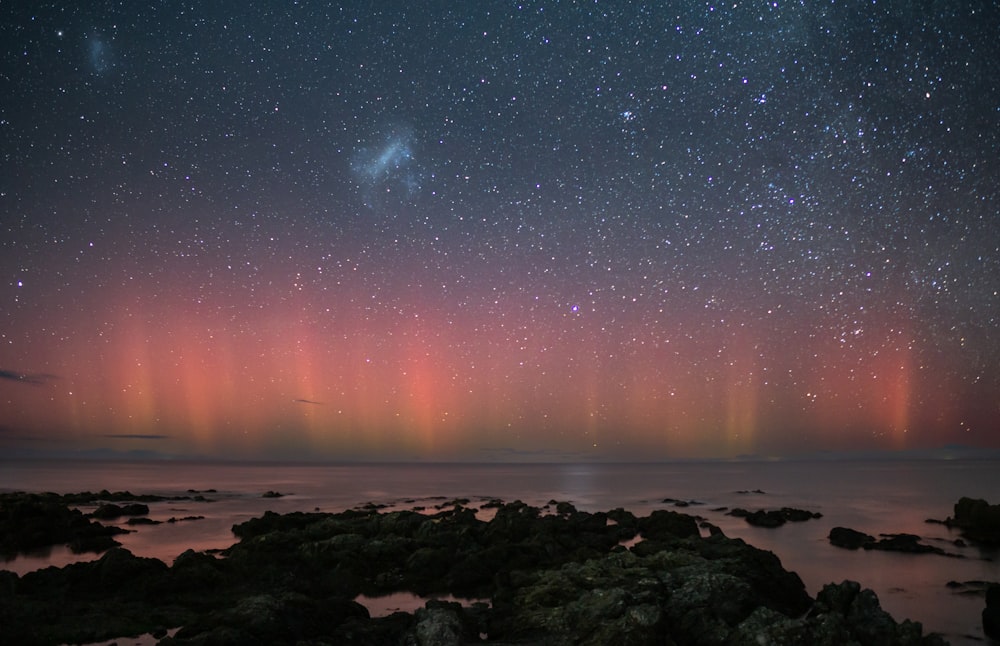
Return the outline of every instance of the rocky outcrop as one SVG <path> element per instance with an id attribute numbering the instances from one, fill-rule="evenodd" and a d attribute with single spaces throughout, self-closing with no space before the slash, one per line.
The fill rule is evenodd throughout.
<path id="1" fill-rule="evenodd" d="M 829 542 L 833 545 L 839 547 L 852 550 L 856 550 L 875 543 L 875 537 L 850 528 L 840 527 L 835 527 L 830 530 L 828 537 Z"/>
<path id="2" fill-rule="evenodd" d="M 96 493 L 84 492 L 67 494 L 14 492 L 0 494 L 0 556 L 12 556 L 66 544 L 76 553 L 105 551 L 120 544 L 112 537 L 129 532 L 123 528 L 103 525 L 90 519 L 114 521 L 127 516 L 129 525 L 154 524 L 160 522 L 147 519 L 150 503 L 170 501 L 186 501 L 211 502 L 198 493 L 194 496 L 161 496 L 145 494 L 137 495 L 127 491 L 111 492 L 104 490 Z M 96 505 L 96 509 L 88 515 L 78 507 Z"/>
<path id="3" fill-rule="evenodd" d="M 981 543 L 989 545 L 1000 545 L 1000 504 L 989 504 L 986 500 L 963 497 L 954 505 L 954 516 L 945 522 L 950 526 L 958 527 L 966 538 Z"/>
<path id="4" fill-rule="evenodd" d="M 797 575 L 782 568 L 777 556 L 718 533 L 703 539 L 692 516 L 661 510 L 641 518 L 621 509 L 605 513 L 580 512 L 570 505 L 554 505 L 555 515 L 517 501 L 497 504 L 495 517 L 487 523 L 460 504 L 433 514 L 352 510 L 341 513 L 269 513 L 233 527 L 240 540 L 220 558 L 188 550 L 171 566 L 115 548 L 94 562 L 0 577 L 0 643 L 43 644 L 95 641 L 183 627 L 161 645 L 270 643 L 421 644 L 467 644 L 487 635 L 490 642 L 508 644 L 741 644 L 778 643 L 938 644 L 936 638 L 923 636 L 919 624 L 897 623 L 880 609 L 875 595 L 850 582 L 831 587 L 813 601 Z M 354 600 L 361 593 L 372 596 L 403 590 L 473 596 L 492 601 L 467 607 L 447 602 L 431 602 L 416 612 L 374 618 Z M 645 539 L 627 550 L 619 544 L 641 532 Z"/>
<path id="5" fill-rule="evenodd" d="M 985 635 L 995 641 L 1000 641 L 1000 584 L 991 584 L 986 590 L 985 598 L 986 606 L 982 612 L 982 624 Z"/>
<path id="6" fill-rule="evenodd" d="M 107 527 L 89 519 L 82 513 L 48 497 L 28 494 L 6 494 L 0 501 L 0 556 L 12 556 L 57 545 L 68 545 L 76 553 L 104 551 L 120 544 L 113 537 L 128 531 L 117 527 Z"/>
<path id="7" fill-rule="evenodd" d="M 105 520 L 114 520 L 126 516 L 134 517 L 137 516 L 144 516 L 149 514 L 149 509 L 148 505 L 141 503 L 132 503 L 121 506 L 113 503 L 106 503 L 101 505 L 90 515 L 94 518 Z"/>
<path id="8" fill-rule="evenodd" d="M 920 536 L 906 533 L 892 534 L 880 534 L 878 541 L 872 536 L 849 528 L 839 527 L 833 527 L 828 535 L 828 539 L 831 544 L 838 547 L 854 550 L 858 549 L 891 551 L 915 554 L 935 554 L 953 557 L 962 558 L 962 555 L 948 552 L 938 547 L 922 543 Z"/>
<path id="9" fill-rule="evenodd" d="M 509 597 L 501 593 L 496 600 L 496 617 L 490 628 L 489 638 L 512 644 L 678 644 L 709 645 L 810 644 L 830 646 L 852 643 L 867 646 L 890 644 L 944 644 L 939 637 L 923 635 L 920 624 L 907 621 L 897 623 L 881 609 L 874 593 L 851 581 L 826 586 L 814 602 L 808 600 L 798 612 L 788 609 L 783 594 L 773 595 L 728 569 L 725 561 L 706 561 L 687 551 L 661 551 L 645 557 L 622 551 L 582 563 L 571 563 L 553 571 L 532 572 L 519 579 Z"/>
<path id="10" fill-rule="evenodd" d="M 750 511 L 740 508 L 736 508 L 728 512 L 728 515 L 744 518 L 747 523 L 755 526 L 773 528 L 783 525 L 787 522 L 799 522 L 822 517 L 821 513 L 786 507 L 776 510 L 764 510 Z"/>

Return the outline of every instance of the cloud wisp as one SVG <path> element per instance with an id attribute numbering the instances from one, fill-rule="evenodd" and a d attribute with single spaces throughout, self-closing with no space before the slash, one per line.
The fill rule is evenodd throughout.
<path id="1" fill-rule="evenodd" d="M 0 379 L 37 386 L 44 385 L 59 377 L 51 374 L 43 373 L 34 374 L 30 373 L 26 373 L 5 369 L 0 369 Z"/>

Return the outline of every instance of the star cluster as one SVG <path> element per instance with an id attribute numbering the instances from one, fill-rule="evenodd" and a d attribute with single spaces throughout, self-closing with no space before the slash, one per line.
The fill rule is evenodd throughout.
<path id="1" fill-rule="evenodd" d="M 253 3 L 236 11 L 222 3 L 74 6 L 7 4 L 0 15 L 0 444 L 24 449 L 109 447 L 219 456 L 492 458 L 514 456 L 656 458 L 1000 443 L 1000 82 L 993 69 L 1000 47 L 994 33 L 1000 14 L 991 2 L 905 4 L 872 2 L 605 3 L 599 2 Z"/>

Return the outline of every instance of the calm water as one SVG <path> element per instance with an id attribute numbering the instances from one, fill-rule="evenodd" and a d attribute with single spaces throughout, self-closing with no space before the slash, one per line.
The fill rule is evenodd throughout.
<path id="1" fill-rule="evenodd" d="M 665 497 L 703 502 L 682 511 L 706 517 L 730 535 L 777 554 L 786 568 L 799 574 L 813 595 L 826 583 L 851 578 L 876 591 L 884 608 L 898 620 L 910 618 L 947 637 L 953 644 L 974 643 L 983 638 L 980 619 L 983 597 L 958 594 L 944 585 L 949 581 L 1000 580 L 1000 554 L 950 545 L 958 535 L 925 519 L 951 516 L 954 503 L 963 495 L 1000 503 L 1000 461 L 777 462 L 598 465 L 350 465 L 346 466 L 214 464 L 163 462 L 32 462 L 0 463 L 0 491 L 52 491 L 60 493 L 107 490 L 182 496 L 190 489 L 215 489 L 212 503 L 167 502 L 150 505 L 153 519 L 202 515 L 204 520 L 141 527 L 117 539 L 137 555 L 156 557 L 169 563 L 186 549 L 226 548 L 234 542 L 231 525 L 267 511 L 341 511 L 370 501 L 400 509 L 439 502 L 436 497 L 467 497 L 473 502 L 492 497 L 541 505 L 552 499 L 572 501 L 581 510 L 602 511 L 621 506 L 639 515 L 671 505 L 660 502 Z M 829 529 L 839 524 L 872 534 L 909 532 L 923 536 L 924 542 L 963 554 L 966 558 L 841 550 L 827 543 Z M 823 518 L 773 529 L 756 528 L 714 509 L 721 506 L 753 509 L 791 506 L 822 512 Z M 50 552 L 0 563 L 0 568 L 22 573 L 50 565 L 62 565 L 82 558 L 58 547 Z M 290 494 L 280 498 L 261 498 L 269 490 Z M 760 489 L 765 493 L 741 494 L 737 491 Z"/>

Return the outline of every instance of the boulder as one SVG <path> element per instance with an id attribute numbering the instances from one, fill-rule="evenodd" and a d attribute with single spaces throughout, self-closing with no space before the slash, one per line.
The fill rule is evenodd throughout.
<path id="1" fill-rule="evenodd" d="M 689 515 L 667 510 L 655 510 L 648 516 L 637 519 L 637 529 L 647 540 L 665 540 L 681 538 L 696 537 L 700 535 L 696 519 Z"/>
<path id="2" fill-rule="evenodd" d="M 759 510 L 754 512 L 749 513 L 744 516 L 745 521 L 754 526 L 772 528 L 778 527 L 786 523 L 786 519 L 780 511 L 771 511 Z"/>
<path id="3" fill-rule="evenodd" d="M 789 521 L 794 522 L 799 522 L 822 517 L 821 513 L 787 507 L 776 510 L 758 510 L 753 512 L 740 508 L 736 508 L 726 513 L 731 516 L 744 518 L 749 524 L 760 527 L 773 528 L 779 527 Z"/>
<path id="4" fill-rule="evenodd" d="M 853 529 L 838 526 L 831 529 L 828 536 L 828 540 L 832 545 L 846 549 L 855 550 L 866 546 L 875 542 L 875 537 Z"/>
<path id="5" fill-rule="evenodd" d="M 75 553 L 100 552 L 120 544 L 112 536 L 129 533 L 122 528 L 104 526 L 88 519 L 77 509 L 69 508 L 54 496 L 40 496 L 32 494 L 8 494 L 0 497 L 0 556 L 11 556 L 56 545 L 68 544 Z"/>
<path id="6" fill-rule="evenodd" d="M 1000 504 L 992 505 L 985 500 L 962 497 L 954 506 L 954 517 L 949 520 L 949 524 L 959 527 L 966 538 L 982 543 L 992 545 L 1000 545 Z"/>
<path id="7" fill-rule="evenodd" d="M 416 624 L 413 630 L 417 643 L 421 646 L 461 646 L 478 640 L 478 634 L 464 619 L 464 612 L 460 603 L 431 600 L 426 603 L 425 607 L 416 611 L 415 616 Z"/>
<path id="8" fill-rule="evenodd" d="M 898 534 L 883 534 L 879 541 L 864 545 L 865 549 L 872 549 L 888 551 L 893 551 L 916 554 L 930 553 L 934 554 L 947 555 L 945 551 L 937 547 L 921 543 L 921 538 L 916 535 L 904 533 Z"/>
<path id="9" fill-rule="evenodd" d="M 107 503 L 99 506 L 90 516 L 103 520 L 113 520 L 125 516 L 143 516 L 149 514 L 149 509 L 148 505 L 141 503 L 132 503 L 123 505 L 119 505 L 112 503 Z"/>
<path id="10" fill-rule="evenodd" d="M 881 534 L 877 541 L 873 536 L 849 528 L 839 527 L 833 527 L 829 533 L 828 540 L 833 545 L 847 549 L 855 550 L 861 548 L 869 550 L 891 551 L 914 554 L 935 554 L 961 558 L 963 555 L 947 552 L 938 547 L 921 543 L 921 538 L 916 535 L 906 533 L 894 534 Z"/>
<path id="11" fill-rule="evenodd" d="M 923 636 L 921 623 L 905 620 L 898 624 L 888 613 L 881 609 L 877 596 L 873 591 L 863 588 L 855 581 L 845 581 L 839 584 L 826 584 L 818 595 L 813 611 L 818 621 L 819 631 L 813 644 L 829 644 L 854 642 L 864 646 L 878 646 L 882 644 L 906 644 L 945 645 L 945 641 L 936 635 Z M 846 632 L 850 639 L 843 639 Z"/>
<path id="12" fill-rule="evenodd" d="M 992 584 L 987 588 L 985 596 L 986 606 L 982 612 L 982 622 L 984 634 L 991 639 L 996 641 L 1000 641 L 1000 584 Z"/>
<path id="13" fill-rule="evenodd" d="M 170 640 L 161 640 L 160 645 L 205 644 L 261 644 L 290 645 L 306 642 L 313 643 L 324 635 L 333 635 L 338 627 L 351 619 L 368 619 L 368 611 L 356 602 L 340 599 L 313 599 L 299 594 L 277 591 L 273 594 L 255 594 L 244 596 L 231 606 L 209 612 L 187 623 Z"/>

